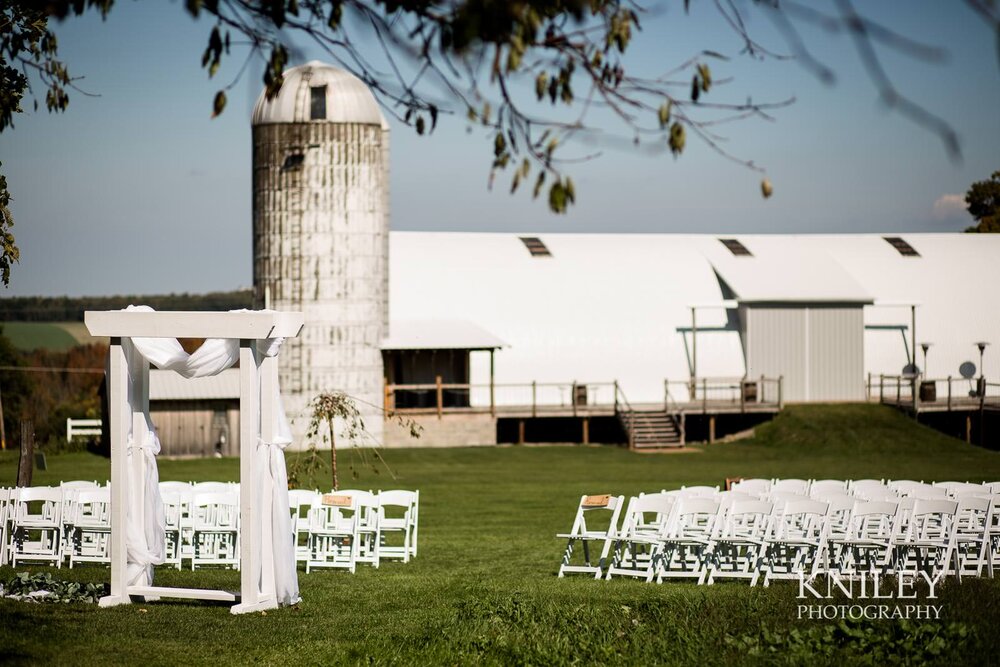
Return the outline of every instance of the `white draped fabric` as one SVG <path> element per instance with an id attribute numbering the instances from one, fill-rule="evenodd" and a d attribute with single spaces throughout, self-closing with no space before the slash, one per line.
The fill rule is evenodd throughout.
<path id="1" fill-rule="evenodd" d="M 275 591 L 278 604 L 289 605 L 300 601 L 290 517 L 286 468 L 283 450 L 292 440 L 290 428 L 276 383 L 273 397 L 275 433 L 262 433 L 256 447 L 258 478 L 242 490 L 254 493 L 259 507 L 270 494 L 272 536 L 272 544 L 262 544 L 261 549 L 272 549 Z M 130 442 L 130 456 L 136 448 L 145 458 L 145 496 L 140 506 L 129 494 L 129 515 L 126 546 L 128 557 L 128 580 L 130 585 L 150 585 L 152 581 L 152 566 L 163 562 L 165 557 L 164 520 L 155 456 L 160 452 L 160 443 L 146 414 L 148 436 L 144 444 L 137 448 Z M 187 378 L 214 376 L 239 361 L 239 341 L 234 339 L 208 339 L 193 353 L 188 355 L 177 340 L 172 338 L 131 338 L 136 350 L 151 364 L 160 369 L 172 370 Z M 257 353 L 276 358 L 284 338 L 260 340 L 257 346 Z M 152 311 L 148 306 L 130 306 L 125 310 Z M 139 521 L 135 511 L 143 511 L 145 522 Z M 251 443 L 241 443 L 241 447 L 248 447 Z"/>

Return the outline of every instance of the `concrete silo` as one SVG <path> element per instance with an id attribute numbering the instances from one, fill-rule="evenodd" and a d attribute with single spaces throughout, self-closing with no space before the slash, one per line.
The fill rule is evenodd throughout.
<path id="1" fill-rule="evenodd" d="M 287 70 L 278 96 L 268 101 L 262 92 L 252 114 L 253 154 L 253 270 L 256 307 L 303 311 L 306 323 L 300 337 L 288 341 L 280 357 L 280 382 L 299 448 L 309 421 L 304 406 L 320 391 L 341 390 L 357 399 L 368 431 L 381 441 L 383 419 L 381 415 L 383 368 L 380 346 L 388 328 L 389 130 L 375 99 L 363 82 L 344 70 L 315 61 Z"/>

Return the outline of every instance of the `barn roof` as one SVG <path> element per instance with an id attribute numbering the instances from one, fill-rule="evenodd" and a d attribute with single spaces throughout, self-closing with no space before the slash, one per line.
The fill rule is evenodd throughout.
<path id="1" fill-rule="evenodd" d="M 487 350 L 505 347 L 504 342 L 484 329 L 471 322 L 460 320 L 403 320 L 390 322 L 390 335 L 382 344 L 382 350 L 408 350 L 425 349 L 443 350 L 448 349 L 471 350 Z"/>
<path id="2" fill-rule="evenodd" d="M 167 370 L 151 369 L 149 377 L 150 387 L 150 400 L 199 400 L 240 399 L 240 373 L 238 368 L 230 368 L 215 376 L 187 379 L 173 371 Z"/>

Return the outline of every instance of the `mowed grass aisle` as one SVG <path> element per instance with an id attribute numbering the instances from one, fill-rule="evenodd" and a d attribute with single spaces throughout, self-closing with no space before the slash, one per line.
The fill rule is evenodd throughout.
<path id="1" fill-rule="evenodd" d="M 751 589 L 741 583 L 702 587 L 671 582 L 660 586 L 618 579 L 610 582 L 555 576 L 564 544 L 553 535 L 568 530 L 581 493 L 629 494 L 696 484 L 721 484 L 725 477 L 886 478 L 1000 481 L 1000 454 L 978 449 L 919 426 L 889 410 L 874 406 L 792 407 L 748 441 L 691 448 L 685 453 L 642 455 L 608 447 L 520 447 L 385 451 L 398 480 L 358 467 L 359 479 L 344 479 L 343 487 L 421 489 L 420 553 L 410 564 L 387 563 L 377 570 L 362 565 L 355 576 L 339 571 L 299 572 L 303 602 L 296 608 L 234 618 L 224 606 L 167 602 L 133 605 L 104 610 L 91 605 L 33 605 L 0 599 L 0 662 L 46 664 L 286 664 L 671 664 L 796 663 L 892 662 L 986 663 L 1000 655 L 1000 583 L 985 579 L 944 586 L 934 604 L 943 605 L 942 621 L 918 624 L 887 622 L 856 626 L 796 619 L 796 585 Z M 92 455 L 50 456 L 48 472 L 36 472 L 35 484 L 55 483 L 61 479 L 107 479 L 109 462 Z M 160 461 L 161 480 L 236 480 L 237 460 Z M 237 572 L 158 570 L 158 584 L 239 589 Z M 108 570 L 97 566 L 57 571 L 43 567 L 21 568 L 84 581 L 108 581 Z M 11 484 L 17 460 L 9 453 L 0 456 L 0 484 Z M 15 571 L 2 567 L 0 579 L 9 579 Z M 343 451 L 342 466 L 353 456 Z"/>

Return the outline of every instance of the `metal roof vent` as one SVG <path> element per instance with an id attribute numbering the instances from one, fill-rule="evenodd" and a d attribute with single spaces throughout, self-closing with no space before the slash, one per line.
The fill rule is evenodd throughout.
<path id="1" fill-rule="evenodd" d="M 551 257 L 552 254 L 539 237 L 519 237 L 522 242 L 528 250 L 532 257 Z"/>
<path id="2" fill-rule="evenodd" d="M 718 239 L 734 256 L 742 256 L 753 257 L 752 253 L 737 239 Z"/>
<path id="3" fill-rule="evenodd" d="M 885 241 L 892 245 L 903 257 L 920 257 L 920 254 L 906 241 L 900 237 L 883 237 Z"/>

